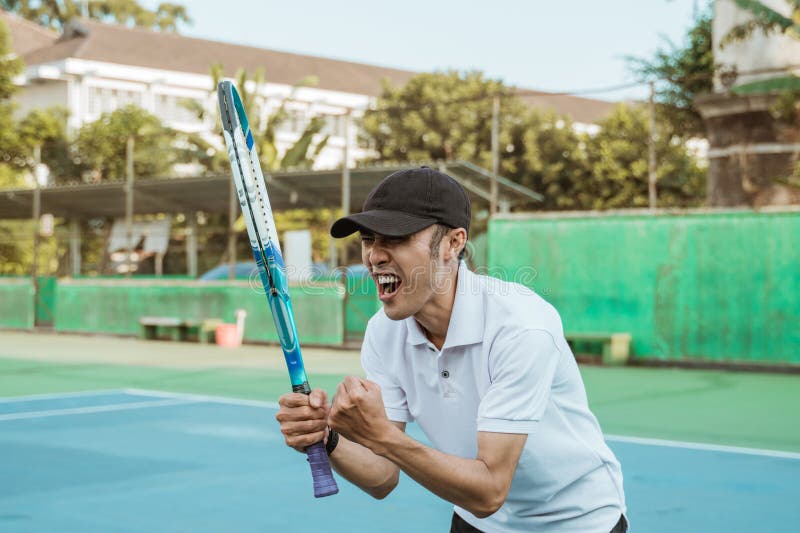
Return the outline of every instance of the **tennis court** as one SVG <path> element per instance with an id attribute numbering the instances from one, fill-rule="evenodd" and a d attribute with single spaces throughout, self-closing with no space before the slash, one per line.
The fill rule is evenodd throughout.
<path id="1" fill-rule="evenodd" d="M 308 468 L 302 456 L 284 446 L 274 415 L 276 398 L 288 387 L 277 347 L 248 345 L 233 351 L 211 346 L 70 335 L 40 335 L 0 332 L 0 486 L 0 531 L 63 531 L 447 531 L 451 507 L 406 477 L 385 501 L 375 501 L 340 479 L 340 495 L 318 501 L 312 497 Z M 632 531 L 794 531 L 799 522 L 800 418 L 792 406 L 800 386 L 799 376 L 640 368 L 607 368 L 583 366 L 582 371 L 592 405 L 623 468 Z M 343 373 L 359 372 L 356 352 L 306 349 L 312 385 L 332 390 Z M 412 423 L 409 430 L 416 438 L 423 438 Z"/>

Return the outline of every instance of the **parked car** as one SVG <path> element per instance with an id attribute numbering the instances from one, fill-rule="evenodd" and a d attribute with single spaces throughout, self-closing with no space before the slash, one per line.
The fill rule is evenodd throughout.
<path id="1" fill-rule="evenodd" d="M 234 264 L 234 278 L 240 280 L 245 280 L 258 277 L 258 268 L 253 260 L 248 262 L 239 262 Z M 202 274 L 198 279 L 200 281 L 210 281 L 225 280 L 229 279 L 229 264 L 221 264 Z"/>

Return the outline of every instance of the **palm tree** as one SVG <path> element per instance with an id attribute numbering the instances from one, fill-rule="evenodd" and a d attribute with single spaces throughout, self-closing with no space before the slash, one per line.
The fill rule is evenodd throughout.
<path id="1" fill-rule="evenodd" d="M 243 106 L 251 119 L 251 129 L 263 169 L 267 172 L 297 168 L 312 168 L 317 158 L 328 142 L 330 136 L 326 135 L 314 144 L 314 139 L 324 128 L 326 120 L 322 117 L 312 117 L 297 140 L 281 155 L 278 150 L 276 136 L 278 129 L 291 117 L 285 105 L 293 100 L 297 89 L 316 85 L 317 79 L 311 75 L 295 83 L 289 96 L 281 101 L 280 105 L 268 115 L 263 128 L 260 125 L 264 101 L 258 96 L 265 83 L 264 70 L 258 69 L 251 80 L 245 70 L 239 70 L 236 75 L 236 82 Z M 217 105 L 207 106 L 197 100 L 187 99 L 180 103 L 192 112 L 202 121 L 211 120 L 214 124 L 219 125 Z M 210 67 L 210 75 L 212 79 L 212 94 L 216 94 L 216 88 L 223 75 L 223 67 L 219 64 L 215 64 Z M 206 167 L 213 171 L 219 170 L 218 161 L 213 165 Z M 227 155 L 223 152 L 225 164 L 227 164 Z M 220 133 L 221 139 L 221 128 L 217 128 Z M 248 90 L 249 85 L 254 90 Z M 198 138 L 196 143 L 201 144 Z"/>

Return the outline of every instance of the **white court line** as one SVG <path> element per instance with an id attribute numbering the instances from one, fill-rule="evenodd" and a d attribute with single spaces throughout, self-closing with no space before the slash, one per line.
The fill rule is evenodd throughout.
<path id="1" fill-rule="evenodd" d="M 89 413 L 172 405 L 189 404 L 201 402 L 247 406 L 276 409 L 280 406 L 275 402 L 242 399 L 223 396 L 204 395 L 135 388 L 91 391 L 72 393 L 35 395 L 7 398 L 0 401 L 20 401 L 50 398 L 55 399 L 63 397 L 86 396 L 121 393 L 149 397 L 164 398 L 164 401 L 141 402 L 102 406 L 0 415 L 0 421 L 14 419 Z M 606 440 L 612 442 L 621 442 L 642 445 L 667 447 L 780 458 L 800 460 L 800 453 L 774 450 L 660 439 L 614 435 L 605 435 Z"/>
<path id="2" fill-rule="evenodd" d="M 800 453 L 763 449 L 701 443 L 648 438 L 634 437 L 614 435 L 605 435 L 605 440 L 613 442 L 622 442 L 643 445 L 668 447 L 728 453 L 762 456 L 800 460 Z"/>
<path id="3" fill-rule="evenodd" d="M 616 435 L 605 435 L 606 440 L 614 442 L 624 442 L 642 445 L 657 446 L 741 454 L 793 459 L 800 459 L 800 453 L 788 452 L 775 450 L 751 448 L 700 443 L 649 438 L 632 437 Z M 153 390 L 132 388 L 123 390 L 129 394 L 169 398 L 184 398 L 199 402 L 206 402 L 260 407 L 276 409 L 280 406 L 275 402 L 270 402 L 254 400 L 249 400 L 220 396 L 190 394 Z"/>
<path id="4" fill-rule="evenodd" d="M 204 395 L 185 393 L 176 393 L 172 392 L 155 390 L 132 388 L 128 388 L 121 391 L 133 395 L 167 398 L 178 398 L 190 400 L 194 402 L 204 402 L 248 406 L 275 409 L 279 408 L 278 402 L 273 402 L 243 399 L 223 396 Z"/>
<path id="5" fill-rule="evenodd" d="M 133 402 L 119 404 L 48 410 L 13 413 L 0 415 L 0 422 L 14 420 L 40 418 L 106 412 L 118 411 L 186 404 L 194 402 L 187 399 L 167 399 L 159 401 Z"/>
<path id="6" fill-rule="evenodd" d="M 119 394 L 124 394 L 126 390 L 120 389 L 109 389 L 107 390 L 98 390 L 57 393 L 37 394 L 20 396 L 4 397 L 0 397 L 0 403 L 7 403 L 54 399 L 58 399 L 76 397 L 86 397 L 102 395 Z"/>

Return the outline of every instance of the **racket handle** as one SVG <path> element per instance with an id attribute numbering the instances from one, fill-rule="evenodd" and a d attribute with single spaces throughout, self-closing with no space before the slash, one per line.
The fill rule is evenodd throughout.
<path id="1" fill-rule="evenodd" d="M 320 441 L 308 447 L 306 451 L 310 465 L 313 479 L 314 491 L 315 498 L 320 498 L 336 494 L 339 490 L 332 473 L 324 442 Z"/>

